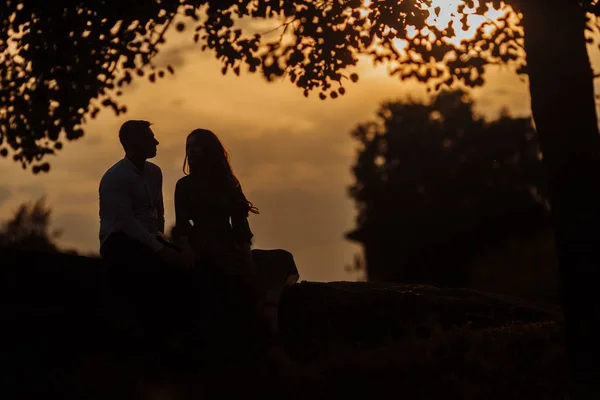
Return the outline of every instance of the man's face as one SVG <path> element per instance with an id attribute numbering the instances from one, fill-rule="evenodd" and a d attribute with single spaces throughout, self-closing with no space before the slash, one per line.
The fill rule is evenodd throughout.
<path id="1" fill-rule="evenodd" d="M 154 158 L 157 154 L 157 147 L 159 143 L 156 139 L 153 132 L 150 127 L 148 127 L 140 132 L 136 136 L 136 140 L 134 145 L 137 153 L 142 157 L 147 158 Z"/>

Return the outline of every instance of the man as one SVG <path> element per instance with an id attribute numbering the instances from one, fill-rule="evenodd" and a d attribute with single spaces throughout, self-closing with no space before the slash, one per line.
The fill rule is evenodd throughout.
<path id="1" fill-rule="evenodd" d="M 171 335 L 170 327 L 181 321 L 182 315 L 176 316 L 175 311 L 182 310 L 181 305 L 187 302 L 182 298 L 186 281 L 185 266 L 176 247 L 163 239 L 164 225 L 164 209 L 162 191 L 162 173 L 160 167 L 146 160 L 156 156 L 158 143 L 148 121 L 130 120 L 122 125 L 119 132 L 119 138 L 125 152 L 125 157 L 108 169 L 101 179 L 99 187 L 100 243 L 100 255 L 109 262 L 111 280 L 114 288 L 131 301 L 138 311 L 153 346 L 158 343 L 154 340 L 157 334 L 161 340 Z"/>
<path id="2" fill-rule="evenodd" d="M 119 132 L 119 138 L 125 152 L 125 157 L 112 166 L 102 177 L 99 188 L 100 218 L 100 254 L 110 262 L 118 264 L 129 263 L 138 264 L 142 261 L 149 262 L 154 266 L 161 263 L 173 267 L 180 267 L 184 264 L 178 252 L 162 238 L 164 231 L 164 209 L 162 191 L 162 171 L 158 166 L 145 160 L 156 156 L 158 143 L 148 121 L 130 120 L 122 125 Z"/>

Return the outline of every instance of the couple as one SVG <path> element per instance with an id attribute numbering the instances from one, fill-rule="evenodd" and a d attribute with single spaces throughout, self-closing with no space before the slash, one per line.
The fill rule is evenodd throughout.
<path id="1" fill-rule="evenodd" d="M 125 151 L 125 157 L 110 168 L 102 177 L 99 187 L 100 219 L 100 254 L 109 263 L 118 283 L 127 291 L 133 290 L 141 295 L 135 297 L 144 304 L 139 307 L 150 311 L 150 320 L 160 314 L 171 317 L 171 323 L 181 326 L 182 320 L 199 317 L 199 301 L 208 307 L 240 316 L 237 322 L 244 321 L 268 343 L 278 343 L 277 304 L 284 288 L 296 282 L 299 277 L 292 255 L 285 250 L 251 250 L 253 235 L 248 223 L 249 214 L 259 212 L 246 197 L 229 163 L 228 154 L 215 134 L 208 130 L 198 128 L 188 135 L 185 146 L 184 175 L 177 183 L 174 196 L 176 220 L 173 243 L 164 238 L 164 211 L 161 168 L 146 160 L 156 156 L 158 143 L 148 121 L 130 120 L 121 125 L 119 139 Z M 151 330 L 164 330 L 166 324 L 159 324 Z M 233 341 L 242 332 L 232 332 Z"/>

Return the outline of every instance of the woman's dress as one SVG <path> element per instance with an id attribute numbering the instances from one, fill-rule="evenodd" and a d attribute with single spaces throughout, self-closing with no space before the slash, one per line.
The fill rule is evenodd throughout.
<path id="1" fill-rule="evenodd" d="M 220 299 L 215 302 L 222 302 L 226 306 L 229 301 L 229 308 L 235 308 L 242 304 L 259 303 L 271 333 L 278 331 L 277 308 L 280 297 L 285 287 L 298 281 L 299 274 L 292 254 L 284 250 L 251 250 L 251 257 L 255 270 L 250 270 L 245 260 L 247 253 L 243 248 L 249 248 L 253 235 L 248 222 L 248 205 L 238 182 L 222 189 L 216 189 L 190 175 L 180 179 L 177 184 L 175 199 L 177 236 L 187 236 L 191 247 L 197 256 L 196 267 L 204 271 L 214 284 L 212 288 Z"/>

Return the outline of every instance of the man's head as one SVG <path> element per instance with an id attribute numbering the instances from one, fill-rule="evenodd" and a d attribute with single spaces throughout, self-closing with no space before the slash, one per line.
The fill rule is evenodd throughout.
<path id="1" fill-rule="evenodd" d="M 122 125 L 119 131 L 119 139 L 127 155 L 139 158 L 147 159 L 155 157 L 157 153 L 157 146 L 159 143 L 156 139 L 152 130 L 150 127 L 151 123 L 147 121 L 139 120 L 129 120 Z"/>

